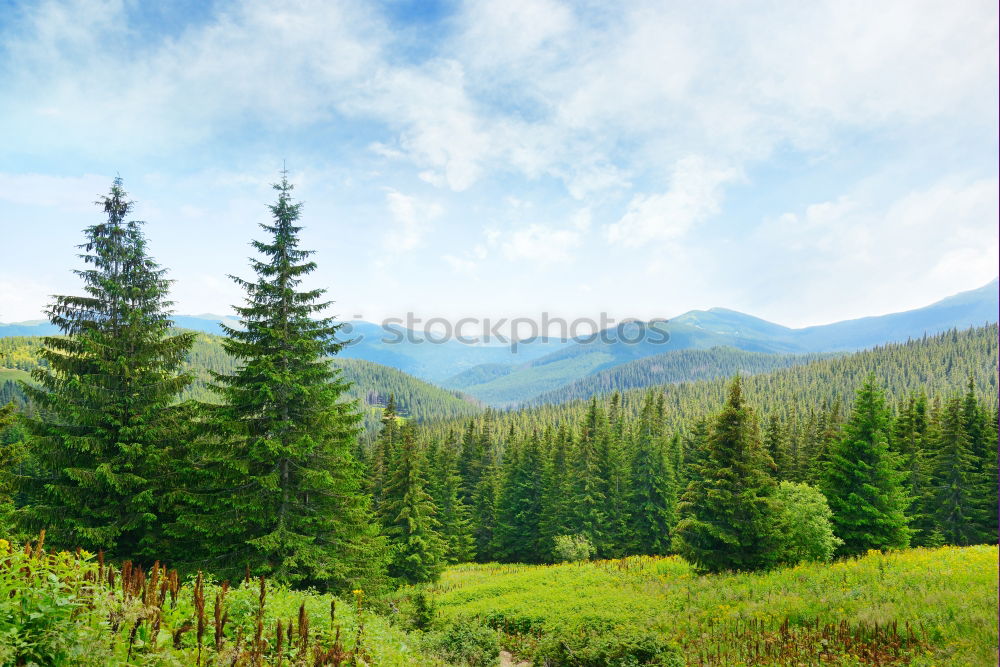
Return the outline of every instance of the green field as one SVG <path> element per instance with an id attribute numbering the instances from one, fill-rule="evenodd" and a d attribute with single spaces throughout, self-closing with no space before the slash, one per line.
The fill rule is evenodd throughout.
<path id="1" fill-rule="evenodd" d="M 574 634 L 590 629 L 612 634 L 641 627 L 677 642 L 689 664 L 815 664 L 826 640 L 836 658 L 825 664 L 877 664 L 870 660 L 851 662 L 836 634 L 845 628 L 865 641 L 854 641 L 857 653 L 899 645 L 902 661 L 894 663 L 881 656 L 882 664 L 947 665 L 995 665 L 997 652 L 997 546 L 976 546 L 963 548 L 916 549 L 824 564 L 809 564 L 767 573 L 698 576 L 681 558 L 632 557 L 620 560 L 546 566 L 504 565 L 462 565 L 448 569 L 439 583 L 429 589 L 443 619 L 476 616 L 502 631 L 506 647 L 526 657 L 546 634 Z M 750 662 L 746 657 L 767 643 L 796 655 L 786 662 Z"/>

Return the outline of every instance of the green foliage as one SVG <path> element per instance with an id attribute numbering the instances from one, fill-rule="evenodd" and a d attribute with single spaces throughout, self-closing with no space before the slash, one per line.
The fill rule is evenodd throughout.
<path id="1" fill-rule="evenodd" d="M 706 444 L 706 458 L 698 472 L 699 480 L 690 482 L 679 506 L 681 518 L 675 530 L 675 546 L 679 553 L 705 571 L 738 570 L 752 570 L 773 565 L 777 561 L 781 538 L 775 528 L 776 505 L 773 497 L 775 482 L 769 474 L 773 464 L 761 442 L 755 415 L 743 404 L 741 380 L 737 378 L 732 385 L 729 398 L 723 411 L 713 422 Z"/>
<path id="2" fill-rule="evenodd" d="M 30 450 L 40 470 L 26 485 L 30 510 L 22 513 L 28 525 L 52 528 L 50 541 L 65 546 L 102 547 L 124 557 L 148 556 L 159 544 L 163 515 L 170 512 L 160 504 L 177 480 L 162 473 L 186 435 L 173 404 L 192 378 L 180 371 L 194 334 L 170 334 L 168 287 L 164 271 L 148 256 L 140 222 L 125 220 L 133 207 L 117 178 L 108 196 L 99 201 L 108 219 L 86 229 L 82 257 L 89 268 L 75 272 L 83 280 L 85 296 L 57 296 L 47 312 L 50 320 L 64 335 L 45 338 L 37 354 L 46 364 L 33 369 L 34 383 L 22 386 L 37 411 L 26 423 L 31 433 Z"/>
<path id="3" fill-rule="evenodd" d="M 674 462 L 668 461 L 668 452 L 664 441 L 662 404 L 653 392 L 647 396 L 639 421 L 639 432 L 631 465 L 631 478 L 628 493 L 630 519 L 629 532 L 631 553 L 666 555 L 670 549 L 670 537 L 676 520 L 675 513 L 678 493 Z M 679 446 L 679 437 L 671 441 L 674 447 Z"/>
<path id="4" fill-rule="evenodd" d="M 966 418 L 962 399 L 956 395 L 945 404 L 937 435 L 938 439 L 936 455 L 933 464 L 932 492 L 934 527 L 946 543 L 962 546 L 978 542 L 981 537 L 978 533 L 980 513 L 984 496 L 977 482 L 977 464 L 982 463 L 972 454 L 971 441 L 975 434 L 971 433 Z M 978 425 L 974 420 L 971 425 L 974 429 Z"/>
<path id="5" fill-rule="evenodd" d="M 605 395 L 659 385 L 733 377 L 738 374 L 743 376 L 754 375 L 805 364 L 834 356 L 830 354 L 779 354 L 741 350 L 730 347 L 713 347 L 709 349 L 672 350 L 594 372 L 574 382 L 531 398 L 530 403 L 536 405 L 588 399 L 596 395 Z M 479 395 L 473 388 L 469 388 L 470 394 Z"/>
<path id="6" fill-rule="evenodd" d="M 412 426 L 405 425 L 400 435 L 401 443 L 397 459 L 394 464 L 392 475 L 386 487 L 382 511 L 382 519 L 386 534 L 389 538 L 393 554 L 388 573 L 411 584 L 436 580 L 444 566 L 445 546 L 438 531 L 440 525 L 436 517 L 437 511 L 432 498 L 428 492 L 423 454 L 417 445 Z"/>
<path id="7" fill-rule="evenodd" d="M 831 454 L 822 487 L 833 513 L 834 532 L 843 542 L 841 552 L 848 555 L 861 554 L 870 549 L 904 548 L 909 545 L 910 534 L 906 512 L 910 500 L 905 494 L 903 483 L 905 475 L 900 471 L 899 456 L 888 449 L 890 418 L 883 393 L 875 386 L 874 377 L 869 377 L 858 391 L 853 411 L 844 428 L 844 435 Z"/>
<path id="8" fill-rule="evenodd" d="M 593 545 L 586 535 L 574 534 L 576 535 L 559 535 L 554 537 L 554 551 L 555 559 L 559 562 L 577 562 L 589 560 L 593 556 L 595 549 Z"/>
<path id="9" fill-rule="evenodd" d="M 358 589 L 350 601 L 311 591 L 299 592 L 265 580 L 246 580 L 234 587 L 199 575 L 185 582 L 157 563 L 148 571 L 133 563 L 109 564 L 86 552 L 47 553 L 39 543 L 21 549 L 0 539 L 0 665 L 74 666 L 133 665 L 225 667 L 231 665 L 286 666 L 368 664 L 395 666 L 440 664 L 440 658 L 416 650 L 417 639 L 363 608 L 364 593 Z"/>
<path id="10" fill-rule="evenodd" d="M 379 577 L 386 553 L 362 488 L 361 471 L 354 457 L 359 417 L 351 402 L 345 401 L 346 384 L 326 359 L 344 346 L 336 337 L 340 324 L 316 315 L 330 305 L 320 300 L 325 290 L 299 290 L 303 279 L 317 268 L 311 252 L 298 248 L 300 205 L 291 200 L 292 187 L 284 176 L 277 186 L 278 200 L 270 208 L 274 224 L 260 224 L 270 238 L 251 244 L 265 259 L 251 259 L 255 280 L 233 279 L 246 293 L 245 305 L 236 308 L 243 329 L 226 328 L 225 351 L 240 364 L 231 374 L 215 374 L 215 389 L 223 403 L 210 411 L 210 463 L 199 470 L 211 469 L 210 487 L 218 490 L 212 498 L 192 497 L 181 520 L 185 532 L 199 534 L 215 571 L 233 574 L 248 566 L 253 574 L 266 574 L 279 580 L 344 590 Z"/>
<path id="11" fill-rule="evenodd" d="M 780 537 L 778 562 L 793 565 L 801 562 L 814 561 L 829 561 L 842 541 L 834 535 L 831 521 L 832 513 L 823 494 L 818 488 L 805 484 L 786 481 L 781 481 L 773 496 L 778 508 L 775 519 Z"/>
<path id="12" fill-rule="evenodd" d="M 627 625 L 622 625 L 609 630 L 601 631 L 573 630 L 558 634 L 548 635 L 540 642 L 534 656 L 534 664 L 555 667 L 636 667 L 644 665 L 653 665 L 665 667 L 682 667 L 686 664 L 681 651 L 674 643 L 655 633 Z"/>
<path id="13" fill-rule="evenodd" d="M 507 561 L 530 562 L 541 562 L 544 550 L 540 531 L 544 480 L 540 473 L 543 461 L 537 438 L 530 438 L 508 448 L 497 504 L 493 552 L 499 558 Z"/>
<path id="14" fill-rule="evenodd" d="M 821 664 L 859 665 L 847 643 L 822 643 L 824 633 L 845 624 L 851 634 L 872 633 L 877 622 L 882 640 L 873 640 L 860 650 L 897 651 L 894 663 L 884 659 L 882 664 L 943 665 L 984 665 L 996 662 L 998 554 L 995 545 L 897 551 L 759 572 L 700 575 L 681 558 L 636 556 L 618 560 L 543 566 L 490 564 L 451 566 L 435 589 L 436 609 L 441 620 L 476 616 L 501 631 L 505 648 L 527 658 L 538 640 L 583 629 L 612 636 L 626 628 L 651 633 L 682 648 L 687 664 L 752 665 L 754 653 L 768 644 L 788 650 L 795 659 L 790 664 L 817 664 L 820 650 L 832 653 Z M 915 631 L 915 641 L 907 640 L 907 624 Z M 902 639 L 887 632 L 895 624 Z M 759 659 L 756 664 L 783 664 Z"/>
<path id="15" fill-rule="evenodd" d="M 446 658 L 451 664 L 469 667 L 491 667 L 499 662 L 500 644 L 497 632 L 475 618 L 452 618 L 441 631 L 430 633 L 426 642 L 433 652 Z"/>

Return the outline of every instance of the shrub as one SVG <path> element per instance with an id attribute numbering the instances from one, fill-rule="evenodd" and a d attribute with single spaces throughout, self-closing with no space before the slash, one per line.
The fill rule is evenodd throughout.
<path id="1" fill-rule="evenodd" d="M 429 634 L 428 638 L 431 651 L 453 663 L 474 667 L 485 667 L 497 664 L 500 652 L 499 634 L 474 617 L 461 617 L 452 620 L 440 631 Z"/>
<path id="2" fill-rule="evenodd" d="M 412 622 L 414 627 L 419 630 L 428 630 L 433 622 L 435 613 L 433 602 L 424 591 L 419 591 L 414 595 L 413 602 Z"/>
<path id="3" fill-rule="evenodd" d="M 783 481 L 778 487 L 774 496 L 778 506 L 776 519 L 781 537 L 778 559 L 779 563 L 796 564 L 805 561 L 829 561 L 842 541 L 834 535 L 831 521 L 832 513 L 823 494 L 818 488 L 806 484 Z"/>
<path id="4" fill-rule="evenodd" d="M 588 560 L 595 550 L 593 545 L 587 536 L 579 534 L 573 535 L 561 535 L 554 538 L 555 545 L 554 550 L 557 560 L 564 562 L 574 562 Z"/>
<path id="5" fill-rule="evenodd" d="M 8 541 L 0 539 L 0 665 L 58 665 L 72 663 L 71 656 L 89 643 L 91 637 L 85 637 L 87 629 L 79 626 L 74 619 L 75 613 L 90 600 L 89 590 L 84 584 L 82 574 L 95 569 L 93 565 L 69 553 L 45 554 L 38 545 L 34 550 L 12 548 Z"/>
<path id="6" fill-rule="evenodd" d="M 584 631 L 576 629 L 550 633 L 540 641 L 534 657 L 535 667 L 629 667 L 646 666 L 681 667 L 685 664 L 680 649 L 672 642 L 652 631 L 625 626 L 602 632 Z"/>

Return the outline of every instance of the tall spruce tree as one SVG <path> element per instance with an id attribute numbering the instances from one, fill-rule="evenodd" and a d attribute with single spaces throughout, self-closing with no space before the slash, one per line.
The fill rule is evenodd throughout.
<path id="1" fill-rule="evenodd" d="M 450 433 L 440 446 L 433 439 L 427 449 L 427 463 L 429 482 L 429 491 L 437 508 L 437 516 L 440 526 L 440 534 L 445 546 L 444 558 L 449 563 L 473 562 L 475 555 L 475 545 L 472 534 L 472 526 L 469 509 L 460 498 L 461 478 L 459 472 L 459 452 L 460 444 L 455 441 L 454 433 Z"/>
<path id="2" fill-rule="evenodd" d="M 36 384 L 21 385 L 36 408 L 36 416 L 26 421 L 32 436 L 30 448 L 41 470 L 29 484 L 30 507 L 23 513 L 32 525 L 48 528 L 49 543 L 65 547 L 102 548 L 119 558 L 152 559 L 161 539 L 164 510 L 160 503 L 173 477 L 162 474 L 184 425 L 173 406 L 191 378 L 180 369 L 195 336 L 190 333 L 171 335 L 168 293 L 170 283 L 161 267 L 149 256 L 141 222 L 126 220 L 133 207 L 119 178 L 115 179 L 109 194 L 97 202 L 107 216 L 105 221 L 87 228 L 81 256 L 88 268 L 74 272 L 84 283 L 85 296 L 57 296 L 46 314 L 64 336 L 45 338 L 40 357 L 45 362 L 32 373 Z"/>
<path id="3" fill-rule="evenodd" d="M 542 508 L 540 519 L 540 530 L 542 557 L 550 562 L 554 557 L 555 537 L 569 534 L 571 530 L 571 500 L 572 484 L 570 476 L 570 454 L 574 448 L 572 434 L 564 422 L 556 433 L 550 434 L 547 439 L 550 443 L 542 472 L 543 481 Z"/>
<path id="4" fill-rule="evenodd" d="M 384 511 L 386 517 L 384 526 L 392 551 L 392 559 L 389 566 L 389 575 L 413 584 L 437 580 L 443 568 L 446 547 L 439 532 L 440 525 L 437 519 L 437 508 L 428 490 L 424 456 L 417 444 L 413 424 L 408 422 L 401 430 L 400 437 L 401 442 L 397 460 L 393 463 L 389 480 L 385 490 Z"/>
<path id="5" fill-rule="evenodd" d="M 843 429 L 843 437 L 831 450 L 822 487 L 832 509 L 835 534 L 844 542 L 840 552 L 849 555 L 861 554 L 870 549 L 902 548 L 908 546 L 910 537 L 906 512 L 909 502 L 904 486 L 905 474 L 900 469 L 899 457 L 889 449 L 889 415 L 883 393 L 876 387 L 874 377 L 870 376 L 858 391 L 852 414 Z"/>
<path id="6" fill-rule="evenodd" d="M 376 516 L 383 518 L 382 505 L 386 485 L 391 473 L 391 466 L 398 457 L 398 452 L 400 444 L 400 427 L 394 395 L 390 395 L 384 408 L 381 420 L 381 427 L 375 442 L 371 465 L 368 471 L 368 490 L 372 498 L 372 507 Z"/>
<path id="7" fill-rule="evenodd" d="M 542 459 L 536 435 L 509 447 L 497 501 L 497 519 L 494 537 L 494 553 L 501 560 L 511 562 L 538 563 L 544 557 L 540 529 L 543 495 L 543 476 L 538 473 L 542 468 Z"/>
<path id="8" fill-rule="evenodd" d="M 905 474 L 904 485 L 906 493 L 912 500 L 908 513 L 910 517 L 911 543 L 918 546 L 934 546 L 939 540 L 940 534 L 935 535 L 933 487 L 931 486 L 932 462 L 929 458 L 931 426 L 928 420 L 926 395 L 922 393 L 908 398 L 893 423 L 891 449 L 901 457 L 902 468 Z"/>
<path id="9" fill-rule="evenodd" d="M 670 552 L 671 532 L 674 526 L 677 491 L 674 469 L 667 460 L 664 438 L 662 415 L 658 414 L 655 394 L 651 392 L 645 397 L 640 417 L 638 437 L 632 459 L 629 492 L 629 552 L 635 554 L 664 555 Z"/>
<path id="10" fill-rule="evenodd" d="M 690 482 L 679 506 L 680 520 L 675 530 L 674 547 L 680 554 L 704 571 L 738 570 L 745 571 L 768 567 L 775 564 L 780 555 L 780 537 L 774 524 L 777 508 L 773 496 L 777 483 L 771 475 L 773 464 L 762 443 L 756 418 L 743 401 L 741 379 L 737 377 L 732 383 L 726 405 L 712 423 L 706 444 L 706 457 L 700 468 L 700 480 Z"/>
<path id="11" fill-rule="evenodd" d="M 335 338 L 341 325 L 319 314 L 331 304 L 321 300 L 325 289 L 300 290 L 303 278 L 317 269 L 310 252 L 299 248 L 299 220 L 301 204 L 293 202 L 286 172 L 274 187 L 279 197 L 270 208 L 273 224 L 260 224 L 270 238 L 251 243 L 264 259 L 250 259 L 256 280 L 232 279 L 247 292 L 245 305 L 236 308 L 243 328 L 225 327 L 225 349 L 240 365 L 232 375 L 216 375 L 216 390 L 225 402 L 216 410 L 215 423 L 223 440 L 219 452 L 222 462 L 229 465 L 231 492 L 225 493 L 208 515 L 216 529 L 205 529 L 217 561 L 222 568 L 239 572 L 247 564 L 253 574 L 267 574 L 281 580 L 342 590 L 379 576 L 385 561 L 385 548 L 362 487 L 361 471 L 353 455 L 360 418 L 353 403 L 345 400 L 347 385 L 327 360 L 345 344 Z"/>
<path id="12" fill-rule="evenodd" d="M 578 444 L 571 463 L 572 496 L 572 518 L 570 522 L 573 532 L 587 537 L 599 555 L 606 555 L 610 548 L 609 532 L 607 526 L 607 512 L 605 492 L 607 485 L 601 471 L 602 453 L 606 447 L 605 440 L 609 437 L 607 418 L 595 399 L 592 399 L 584 422 L 582 426 Z"/>
<path id="13" fill-rule="evenodd" d="M 971 450 L 971 439 L 966 427 L 963 399 L 954 396 L 945 404 L 941 420 L 935 457 L 933 462 L 934 472 L 932 484 L 933 512 L 935 526 L 945 543 L 958 546 L 966 546 L 980 541 L 979 529 L 982 506 L 977 462 Z"/>

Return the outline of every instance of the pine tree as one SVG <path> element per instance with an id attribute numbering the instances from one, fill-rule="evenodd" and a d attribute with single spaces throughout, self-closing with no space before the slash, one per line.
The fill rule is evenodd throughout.
<path id="1" fill-rule="evenodd" d="M 473 513 L 476 518 L 474 529 L 474 535 L 476 555 L 479 562 L 487 562 L 497 559 L 494 551 L 497 516 L 497 504 L 501 472 L 498 464 L 488 451 L 483 457 L 487 460 L 481 468 L 481 474 L 472 498 Z"/>
<path id="2" fill-rule="evenodd" d="M 550 444 L 542 474 L 543 480 L 542 505 L 540 524 L 541 551 L 543 560 L 551 561 L 554 557 L 555 537 L 570 534 L 572 521 L 571 512 L 571 496 L 572 488 L 569 457 L 574 448 L 573 436 L 564 423 L 556 434 L 549 436 Z"/>
<path id="3" fill-rule="evenodd" d="M 149 559 L 160 543 L 164 513 L 161 501 L 174 479 L 162 473 L 185 424 L 179 421 L 173 405 L 192 379 L 180 369 L 195 336 L 190 333 L 171 335 L 166 272 L 148 254 L 141 222 L 125 220 L 133 208 L 119 178 L 115 178 L 109 194 L 98 202 L 108 219 L 85 230 L 82 259 L 90 268 L 74 272 L 83 280 L 85 296 L 57 296 L 46 313 L 64 336 L 45 338 L 40 356 L 46 365 L 33 370 L 34 385 L 22 385 L 38 412 L 27 424 L 32 436 L 30 448 L 41 469 L 28 490 L 31 507 L 24 513 L 30 524 L 48 528 L 48 543 L 64 547 L 102 548 L 120 558 Z"/>
<path id="4" fill-rule="evenodd" d="M 908 513 L 910 517 L 910 527 L 912 532 L 911 543 L 918 546 L 932 546 L 938 539 L 931 536 L 935 533 L 933 490 L 931 484 L 932 465 L 928 457 L 930 426 L 928 419 L 926 395 L 922 394 L 910 396 L 893 423 L 891 449 L 901 457 L 902 468 L 905 474 L 904 487 L 907 496 L 913 499 Z"/>
<path id="5" fill-rule="evenodd" d="M 542 560 L 542 542 L 540 530 L 543 494 L 543 477 L 538 474 L 543 465 L 536 436 L 509 448 L 497 502 L 497 519 L 494 537 L 494 552 L 498 559 L 509 562 L 537 563 Z"/>
<path id="6" fill-rule="evenodd" d="M 996 434 L 997 424 L 987 408 L 980 403 L 976 395 L 974 378 L 970 375 L 962 402 L 963 426 L 968 438 L 970 451 L 973 461 L 973 469 L 970 481 L 975 488 L 976 516 L 976 526 L 979 540 L 997 541 L 997 520 L 998 506 L 997 502 L 998 480 L 997 443 Z"/>
<path id="7" fill-rule="evenodd" d="M 843 439 L 833 447 L 822 487 L 832 509 L 835 534 L 844 542 L 840 552 L 849 555 L 861 554 L 870 549 L 905 548 L 910 540 L 906 510 L 909 503 L 903 484 L 905 475 L 900 471 L 898 457 L 889 448 L 889 415 L 882 392 L 877 388 L 873 377 L 869 377 L 857 393 L 853 412 L 844 427 Z"/>
<path id="8" fill-rule="evenodd" d="M 398 459 L 400 429 L 394 394 L 390 396 L 383 410 L 380 429 L 374 445 L 373 457 L 368 476 L 368 491 L 372 498 L 372 509 L 376 516 L 384 519 L 381 506 L 384 495 L 384 491 L 390 475 L 392 463 Z"/>
<path id="9" fill-rule="evenodd" d="M 765 447 L 775 465 L 773 473 L 777 480 L 790 479 L 793 467 L 789 449 L 788 439 L 785 427 L 777 415 L 771 415 L 768 420 L 764 435 Z"/>
<path id="10" fill-rule="evenodd" d="M 461 500 L 460 495 L 461 478 L 459 474 L 459 443 L 455 442 L 453 434 L 449 434 L 444 443 L 438 447 L 437 441 L 433 439 L 427 450 L 427 463 L 429 482 L 429 492 L 438 510 L 437 515 L 440 526 L 440 534 L 445 546 L 445 560 L 449 563 L 461 563 L 474 561 L 475 555 L 475 545 L 472 534 L 472 524 L 469 509 Z"/>
<path id="11" fill-rule="evenodd" d="M 571 524 L 574 533 L 586 536 L 599 554 L 606 554 L 609 547 L 608 540 L 606 500 L 604 493 L 606 486 L 600 467 L 603 442 L 608 436 L 607 419 L 594 398 L 590 404 L 571 465 L 572 491 Z"/>
<path id="12" fill-rule="evenodd" d="M 616 393 L 612 398 L 607 428 L 602 437 L 597 439 L 597 466 L 601 483 L 601 494 L 605 502 L 604 516 L 605 544 L 601 556 L 614 558 L 623 556 L 627 547 L 629 527 L 629 509 L 628 502 L 630 453 L 627 446 L 623 417 L 621 412 L 620 395 Z"/>
<path id="13" fill-rule="evenodd" d="M 933 515 L 937 529 L 945 542 L 952 545 L 965 546 L 979 542 L 978 528 L 981 503 L 977 501 L 978 492 L 976 462 L 970 448 L 970 438 L 966 428 L 963 400 L 955 396 L 944 405 L 934 463 L 933 488 Z"/>
<path id="14" fill-rule="evenodd" d="M 385 505 L 386 522 L 385 531 L 390 540 L 393 555 L 389 568 L 389 575 L 413 584 L 437 580 L 443 569 L 445 546 L 438 531 L 437 509 L 427 489 L 427 481 L 424 468 L 425 464 L 415 438 L 414 429 L 411 423 L 407 423 L 400 433 L 401 443 L 398 459 L 393 466 L 391 476 L 386 488 Z"/>
<path id="15" fill-rule="evenodd" d="M 657 412 L 654 395 L 650 394 L 645 399 L 640 418 L 638 438 L 632 460 L 629 493 L 630 531 L 630 551 L 635 554 L 662 555 L 669 553 L 671 541 L 671 534 L 675 521 L 675 511 L 677 492 L 674 470 L 667 460 L 663 442 L 663 424 Z"/>
<path id="16" fill-rule="evenodd" d="M 777 508 L 772 497 L 777 485 L 770 473 L 773 463 L 763 446 L 755 417 L 743 400 L 741 379 L 737 377 L 732 384 L 727 402 L 723 410 L 713 421 L 707 441 L 706 458 L 700 469 L 700 481 L 691 482 L 679 506 L 680 520 L 675 530 L 674 546 L 677 551 L 700 569 L 707 571 L 735 570 L 746 571 L 772 566 L 780 555 L 780 541 L 774 524 Z"/>
<path id="17" fill-rule="evenodd" d="M 326 358 L 340 351 L 344 344 L 335 338 L 341 325 L 318 315 L 330 305 L 320 300 L 326 290 L 299 290 L 303 278 L 317 269 L 309 251 L 299 249 L 300 206 L 291 199 L 292 186 L 283 172 L 276 203 L 270 207 L 274 224 L 260 224 L 271 238 L 251 244 L 265 259 L 250 259 L 257 277 L 254 281 L 232 278 L 247 294 L 244 307 L 236 307 L 243 329 L 225 327 L 225 349 L 240 365 L 231 375 L 216 374 L 216 390 L 225 402 L 216 411 L 214 423 L 222 441 L 217 455 L 231 477 L 220 479 L 232 489 L 205 513 L 215 528 L 204 528 L 221 570 L 239 572 L 247 564 L 253 574 L 274 576 L 280 580 L 343 590 L 380 575 L 384 561 L 384 545 L 362 489 L 363 479 L 353 454 L 360 418 L 352 402 L 344 401 L 347 385 Z"/>

